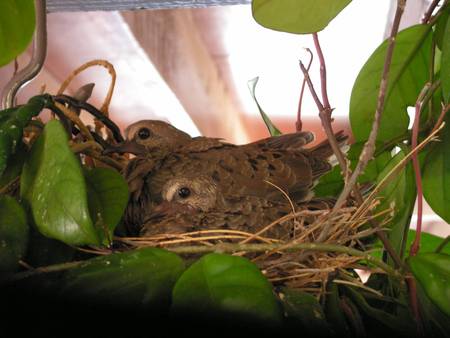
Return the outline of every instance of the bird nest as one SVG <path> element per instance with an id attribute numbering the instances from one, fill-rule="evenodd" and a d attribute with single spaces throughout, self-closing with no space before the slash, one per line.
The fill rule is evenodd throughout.
<path id="1" fill-rule="evenodd" d="M 209 252 L 221 252 L 246 257 L 258 265 L 265 276 L 276 286 L 288 286 L 321 296 L 325 290 L 325 286 L 330 277 L 340 272 L 339 276 L 348 276 L 342 282 L 364 287 L 358 276 L 352 273 L 352 269 L 366 270 L 369 266 L 360 263 L 369 257 L 369 251 L 366 247 L 373 237 L 374 233 L 389 221 L 390 209 L 375 213 L 379 201 L 375 200 L 363 209 L 355 207 L 344 207 L 334 211 L 330 209 L 322 210 L 304 210 L 289 214 L 264 227 L 255 233 L 225 229 L 212 229 L 175 234 L 163 233 L 151 236 L 137 237 L 120 237 L 116 239 L 132 248 L 151 247 L 159 247 L 190 257 Z M 276 227 L 284 228 L 289 227 L 291 235 L 288 240 L 266 236 Z M 367 224 L 376 218 L 378 227 L 374 228 Z"/>

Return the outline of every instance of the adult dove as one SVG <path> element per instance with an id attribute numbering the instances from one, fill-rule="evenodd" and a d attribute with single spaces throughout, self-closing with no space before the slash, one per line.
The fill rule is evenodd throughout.
<path id="1" fill-rule="evenodd" d="M 307 148 L 303 147 L 314 140 L 314 135 L 309 132 L 301 132 L 266 138 L 252 143 L 241 145 L 230 144 L 216 138 L 202 137 L 192 137 L 163 121 L 145 120 L 130 125 L 126 131 L 127 141 L 116 149 L 133 153 L 138 156 L 131 160 L 124 173 L 130 187 L 131 197 L 125 220 L 126 226 L 131 234 L 135 234 L 143 220 L 141 215 L 162 201 L 162 187 L 172 178 L 181 176 L 190 177 L 201 175 L 212 179 L 220 189 L 222 195 L 261 197 L 268 200 L 279 200 L 284 198 L 280 191 L 284 191 L 295 201 L 308 200 L 312 195 L 311 190 L 316 180 L 332 168 L 328 160 L 333 153 L 327 140 L 314 147 Z M 341 145 L 347 138 L 341 133 L 337 133 L 337 138 Z"/>

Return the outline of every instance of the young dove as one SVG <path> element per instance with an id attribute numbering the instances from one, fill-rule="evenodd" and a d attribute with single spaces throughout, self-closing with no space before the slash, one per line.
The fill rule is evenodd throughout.
<path id="1" fill-rule="evenodd" d="M 335 199 L 317 199 L 304 202 L 298 202 L 293 205 L 287 200 L 273 201 L 260 197 L 248 195 L 231 195 L 225 196 L 221 193 L 220 188 L 213 179 L 203 176 L 195 177 L 180 177 L 169 180 L 162 189 L 162 202 L 153 208 L 152 212 L 146 216 L 144 223 L 140 231 L 140 236 L 150 236 L 160 234 L 172 234 L 211 229 L 220 229 L 237 230 L 255 233 L 271 223 L 295 211 L 306 210 L 319 210 L 330 209 L 334 205 Z M 285 239 L 291 236 L 294 224 L 291 219 L 282 226 L 274 226 L 263 235 L 279 239 Z"/>

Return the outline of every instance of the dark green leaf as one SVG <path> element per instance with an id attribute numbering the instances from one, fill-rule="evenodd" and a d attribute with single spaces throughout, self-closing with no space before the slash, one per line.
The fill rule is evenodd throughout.
<path id="1" fill-rule="evenodd" d="M 144 248 L 136 250 L 104 256 L 88 260 L 81 266 L 70 270 L 65 274 L 62 284 L 62 295 L 76 300 L 79 299 L 88 303 L 96 302 L 105 305 L 109 304 L 113 305 L 130 306 L 138 310 L 143 307 L 149 307 L 167 310 L 173 286 L 184 269 L 184 263 L 180 257 L 175 254 L 165 250 L 156 248 Z"/>
<path id="2" fill-rule="evenodd" d="M 331 335 L 331 330 L 328 325 L 326 318 L 321 306 L 316 298 L 310 294 L 299 290 L 287 288 L 283 288 L 279 294 L 283 307 L 285 315 L 288 321 L 293 327 L 301 325 L 302 331 L 306 330 L 305 334 L 322 337 Z"/>
<path id="3" fill-rule="evenodd" d="M 17 146 L 16 151 L 13 155 L 9 157 L 7 165 L 5 170 L 1 176 L 0 174 L 0 188 L 4 187 L 10 183 L 20 175 L 22 168 L 27 156 L 27 148 L 24 143 L 20 141 Z"/>
<path id="4" fill-rule="evenodd" d="M 66 245 L 66 244 L 60 241 L 46 237 L 40 233 L 31 222 L 30 227 L 30 232 L 27 253 L 24 260 L 30 265 L 34 267 L 39 267 L 68 262 L 73 260 L 75 254 L 79 253 L 74 247 Z M 28 221 L 32 222 L 32 220 Z"/>
<path id="5" fill-rule="evenodd" d="M 18 262 L 24 255 L 27 247 L 28 237 L 28 226 L 25 212 L 18 202 L 14 199 L 8 196 L 4 196 L 0 195 L 0 275 L 6 273 L 14 272 L 18 267 Z"/>
<path id="6" fill-rule="evenodd" d="M 81 166 L 77 159 L 68 146 L 68 137 L 60 122 L 52 119 L 45 127 L 43 132 L 33 145 L 28 159 L 23 168 L 21 179 L 21 195 L 29 205 L 36 225 L 41 233 L 48 237 L 57 239 L 71 245 L 99 244 L 99 240 L 89 215 L 86 187 Z"/>
<path id="7" fill-rule="evenodd" d="M 423 176 L 423 190 L 425 199 L 433 210 L 448 223 L 450 223 L 450 148 L 450 119 L 447 119 L 447 124 L 439 136 L 440 141 L 433 145 L 433 149 L 429 153 L 424 164 L 422 178 Z"/>
<path id="8" fill-rule="evenodd" d="M 420 253 L 414 256 L 408 258 L 408 263 L 413 274 L 423 288 L 426 294 L 440 310 L 450 317 L 450 255 L 442 253 Z"/>
<path id="9" fill-rule="evenodd" d="M 403 255 L 409 225 L 413 210 L 416 197 L 415 181 L 411 164 L 408 164 L 405 169 L 400 172 L 385 188 L 380 194 L 381 202 L 376 211 L 381 211 L 392 207 L 392 217 L 388 225 L 389 229 L 388 238 L 396 252 L 401 256 Z M 380 174 L 377 180 L 377 184 L 404 158 L 405 153 L 402 151 L 395 155 L 392 159 Z"/>
<path id="10" fill-rule="evenodd" d="M 257 100 L 255 92 L 257 83 L 259 79 L 258 77 L 257 77 L 249 81 L 248 82 L 248 86 L 252 96 L 256 104 L 263 119 L 263 120 L 267 127 L 271 136 L 277 136 L 282 134 L 282 132 L 275 126 L 267 115 L 262 109 Z"/>
<path id="11" fill-rule="evenodd" d="M 315 195 L 320 197 L 333 196 L 337 196 L 342 190 L 344 186 L 343 178 L 341 174 L 341 170 L 339 166 L 335 166 L 330 172 L 322 176 L 319 180 L 319 182 L 314 189 Z M 364 172 L 358 179 L 358 183 L 364 183 L 375 182 L 379 174 L 387 164 L 391 157 L 389 151 L 385 151 L 380 153 L 377 157 L 369 162 Z M 353 170 L 356 166 L 364 143 L 356 143 L 352 144 L 347 154 L 347 156 L 351 163 L 350 167 Z"/>
<path id="12" fill-rule="evenodd" d="M 361 311 L 371 318 L 375 320 L 380 324 L 388 328 L 390 332 L 395 332 L 395 333 L 407 336 L 414 333 L 414 329 L 413 320 L 411 316 L 405 317 L 405 313 L 408 314 L 408 311 L 401 311 L 396 315 L 390 313 L 376 308 L 370 305 L 366 300 L 363 295 L 354 288 L 348 286 L 345 287 L 345 291 Z"/>
<path id="13" fill-rule="evenodd" d="M 25 50 L 31 40 L 35 27 L 35 19 L 34 2 L 30 0 L 1 0 L 0 5 L 0 67 L 8 63 Z"/>
<path id="14" fill-rule="evenodd" d="M 350 329 L 348 325 L 345 317 L 340 307 L 340 299 L 339 290 L 338 286 L 334 283 L 330 283 L 327 289 L 326 301 L 325 306 L 325 312 L 327 319 L 337 336 L 346 337 L 350 336 Z"/>
<path id="15" fill-rule="evenodd" d="M 312 1 L 308 0 L 252 0 L 252 11 L 254 19 L 263 26 L 271 29 L 285 32 L 303 34 L 318 32 L 327 26 L 331 20 L 339 14 L 352 0 L 316 0 Z"/>
<path id="16" fill-rule="evenodd" d="M 414 105 L 419 94 L 429 77 L 429 65 L 431 42 L 431 27 L 426 25 L 416 25 L 401 31 L 396 38 L 392 63 L 390 69 L 388 86 L 386 94 L 385 104 L 378 135 L 378 141 L 386 141 L 402 135 L 407 131 L 409 120 L 406 107 Z M 369 136 L 376 107 L 379 88 L 388 44 L 386 40 L 374 52 L 361 70 L 356 80 L 352 91 L 350 105 L 350 120 L 353 133 L 357 141 L 365 141 Z"/>
<path id="17" fill-rule="evenodd" d="M 88 189 L 88 199 L 90 214 L 96 226 L 98 235 L 104 245 L 110 244 L 114 230 L 121 218 L 128 201 L 128 185 L 122 176 L 116 170 L 105 168 L 97 168 L 85 171 L 85 175 Z"/>
<path id="18" fill-rule="evenodd" d="M 437 22 L 435 26 L 435 38 L 436 44 L 440 50 L 442 50 L 445 31 L 450 12 L 450 5 L 449 7 L 447 3 L 447 7 L 446 9 L 442 11 L 442 13 L 438 19 Z"/>
<path id="19" fill-rule="evenodd" d="M 446 103 L 449 103 L 450 97 L 450 72 L 448 71 L 450 68 L 450 20 L 447 20 L 445 27 L 445 30 L 443 34 L 442 46 L 441 63 L 441 77 L 443 93 L 443 96 Z M 448 17 L 448 12 L 447 15 Z"/>
<path id="20" fill-rule="evenodd" d="M 417 287 L 417 294 L 420 306 L 423 326 L 424 324 L 425 337 L 450 337 L 450 317 L 445 314 L 434 304 L 426 294 L 423 287 L 418 282 Z"/>
<path id="21" fill-rule="evenodd" d="M 15 153 L 17 145 L 21 142 L 24 127 L 28 124 L 32 117 L 37 115 L 44 107 L 48 99 L 47 95 L 33 97 L 24 105 L 16 109 L 9 109 L 5 110 L 0 113 L 1 118 L 0 121 L 0 176 L 5 169 L 9 159 L 10 155 Z"/>
<path id="22" fill-rule="evenodd" d="M 267 323 L 277 324 L 281 318 L 281 312 L 272 290 L 272 286 L 262 274 L 258 267 L 245 258 L 214 253 L 204 256 L 187 269 L 179 279 L 176 284 L 173 291 L 173 310 L 177 313 L 196 313 L 202 315 L 219 315 L 224 316 L 228 315 L 233 317 L 252 320 L 261 320 Z"/>

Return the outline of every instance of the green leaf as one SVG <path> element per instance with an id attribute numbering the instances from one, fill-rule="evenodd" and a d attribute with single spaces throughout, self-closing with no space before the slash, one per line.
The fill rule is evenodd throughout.
<path id="1" fill-rule="evenodd" d="M 20 175 L 22 168 L 27 156 L 27 148 L 24 143 L 20 141 L 17 146 L 15 153 L 10 156 L 5 170 L 1 176 L 0 174 L 0 188 L 4 187 L 10 183 Z"/>
<path id="2" fill-rule="evenodd" d="M 427 295 L 437 307 L 447 315 L 450 316 L 450 255 L 442 253 L 420 253 L 415 256 L 409 257 L 408 263 L 414 276 L 415 276 Z"/>
<path id="3" fill-rule="evenodd" d="M 340 300 L 339 289 L 336 283 L 329 283 L 327 290 L 325 306 L 325 312 L 327 319 L 336 335 L 337 336 L 347 337 L 350 336 L 350 329 L 343 312 L 340 306 Z"/>
<path id="4" fill-rule="evenodd" d="M 284 287 L 279 294 L 288 323 L 291 323 L 293 327 L 301 325 L 302 329 L 306 329 L 305 333 L 312 336 L 313 335 L 322 337 L 331 336 L 331 330 L 328 325 L 326 318 L 321 306 L 316 298 L 311 294 L 298 290 Z"/>
<path id="5" fill-rule="evenodd" d="M 6 167 L 10 156 L 15 153 L 17 146 L 21 141 L 24 127 L 28 124 L 31 118 L 39 114 L 46 104 L 49 98 L 49 95 L 40 95 L 31 98 L 27 103 L 19 108 L 7 109 L 0 112 L 0 174 L 1 176 Z"/>
<path id="6" fill-rule="evenodd" d="M 414 106 L 416 100 L 424 85 L 428 81 L 431 43 L 431 27 L 426 25 L 416 25 L 401 31 L 397 36 L 389 76 L 388 87 L 386 92 L 385 105 L 382 115 L 377 141 L 389 140 L 402 135 L 407 131 L 409 122 L 407 111 L 407 106 Z M 383 70 L 388 44 L 385 40 L 370 57 L 361 70 L 356 80 L 352 91 L 350 103 L 350 120 L 353 133 L 356 141 L 364 141 L 368 138 L 377 104 L 380 82 Z"/>
<path id="7" fill-rule="evenodd" d="M 447 124 L 439 136 L 440 142 L 436 142 L 426 158 L 422 172 L 423 184 L 423 191 L 425 199 L 433 210 L 448 223 L 450 223 L 450 210 L 449 206 L 450 200 L 450 119 L 446 119 Z"/>
<path id="8" fill-rule="evenodd" d="M 100 244 L 97 235 L 89 215 L 86 187 L 81 166 L 78 160 L 72 152 L 68 145 L 68 137 L 60 122 L 52 119 L 45 127 L 43 132 L 33 145 L 28 159 L 23 168 L 21 179 L 21 195 L 29 205 L 36 225 L 40 232 L 45 236 L 59 240 L 70 245 Z"/>
<path id="9" fill-rule="evenodd" d="M 447 3 L 447 7 L 446 9 L 442 11 L 442 13 L 438 19 L 435 26 L 435 38 L 436 44 L 440 50 L 442 50 L 444 42 L 444 37 L 446 29 L 446 27 L 450 12 L 450 5 L 449 7 Z"/>
<path id="10" fill-rule="evenodd" d="M 331 171 L 322 176 L 319 180 L 319 182 L 314 189 L 315 195 L 320 197 L 333 196 L 337 196 L 342 190 L 344 186 L 344 183 L 340 167 L 336 165 Z M 391 157 L 388 151 L 382 152 L 375 158 L 369 162 L 364 172 L 358 177 L 358 182 L 361 183 L 375 182 L 379 174 L 387 164 Z M 353 171 L 356 166 L 364 143 L 360 142 L 351 145 L 346 157 L 350 160 L 350 166 Z"/>
<path id="11" fill-rule="evenodd" d="M 0 5 L 0 66 L 7 64 L 26 49 L 30 42 L 35 28 L 35 17 L 34 2 L 30 0 L 1 0 Z"/>
<path id="12" fill-rule="evenodd" d="M 422 322 L 424 325 L 424 337 L 450 337 L 450 317 L 448 316 L 439 309 L 426 294 L 424 289 L 419 282 L 417 288 L 417 294 L 420 306 L 420 311 L 422 318 Z"/>
<path id="13" fill-rule="evenodd" d="M 12 197 L 0 195 L 0 275 L 7 273 L 13 272 L 19 267 L 18 262 L 24 255 L 27 247 L 28 239 L 28 226 L 25 212 L 19 203 L 14 199 Z"/>
<path id="14" fill-rule="evenodd" d="M 128 185 L 122 176 L 115 170 L 107 168 L 95 168 L 91 170 L 85 170 L 85 175 L 88 191 L 88 202 L 91 217 L 95 224 L 98 236 L 104 245 L 110 245 L 113 233 L 115 228 L 119 222 L 128 203 Z"/>
<path id="15" fill-rule="evenodd" d="M 450 97 L 450 70 L 449 72 L 450 66 L 450 20 L 447 20 L 445 27 L 445 30 L 443 34 L 442 44 L 441 65 L 441 77 L 443 93 L 443 96 L 446 103 L 449 103 Z M 447 15 L 448 17 L 448 12 Z"/>
<path id="16" fill-rule="evenodd" d="M 259 77 L 257 77 L 247 82 L 248 86 L 252 96 L 256 104 L 263 119 L 263 120 L 267 127 L 271 136 L 277 136 L 282 134 L 282 132 L 274 125 L 270 119 L 262 109 L 257 100 L 256 97 L 255 90 L 256 92 L 256 86 L 259 79 Z"/>
<path id="17" fill-rule="evenodd" d="M 405 311 L 400 311 L 396 314 L 392 314 L 390 313 L 374 307 L 369 304 L 361 293 L 356 291 L 355 287 L 345 286 L 345 290 L 346 292 L 361 311 L 371 318 L 377 321 L 379 325 L 383 325 L 388 328 L 389 328 L 389 332 L 394 332 L 401 336 L 405 335 L 406 336 L 413 334 L 414 332 L 413 320 L 411 316 L 405 317 Z"/>
<path id="18" fill-rule="evenodd" d="M 275 30 L 292 33 L 306 34 L 320 31 L 328 25 L 331 20 L 339 14 L 352 0 L 258 0 L 252 0 L 252 11 L 254 19 L 262 26 Z"/>
<path id="19" fill-rule="evenodd" d="M 85 261 L 80 267 L 74 268 L 65 273 L 62 283 L 61 294 L 67 297 L 84 301 L 88 303 L 96 302 L 103 305 L 110 305 L 131 306 L 136 310 L 149 307 L 168 310 L 173 286 L 184 269 L 184 262 L 178 255 L 159 248 L 144 248 L 136 250 L 99 257 Z"/>
<path id="20" fill-rule="evenodd" d="M 434 252 L 444 239 L 438 236 L 424 232 L 421 232 L 420 249 L 420 253 Z M 409 250 L 415 238 L 416 234 L 416 230 L 409 230 L 408 235 L 406 247 L 406 251 L 405 256 L 409 255 Z M 450 255 L 450 245 L 446 245 L 441 252 Z"/>
<path id="21" fill-rule="evenodd" d="M 258 320 L 268 323 L 277 324 L 281 319 L 281 312 L 272 290 L 272 286 L 262 274 L 257 266 L 246 259 L 241 257 L 213 253 L 204 256 L 189 267 L 178 280 L 173 291 L 173 312 L 178 313 L 196 313 L 202 315 L 216 315 L 253 320 Z"/>
<path id="22" fill-rule="evenodd" d="M 416 197 L 415 181 L 411 164 L 408 164 L 405 169 L 400 172 L 384 189 L 379 195 L 381 202 L 376 210 L 381 211 L 393 207 L 392 218 L 387 226 L 390 230 L 388 234 L 388 238 L 396 252 L 401 256 L 403 256 L 404 249 L 407 235 Z M 405 156 L 405 152 L 401 151 L 392 158 L 392 159 L 380 174 L 377 180 L 378 184 Z"/>

